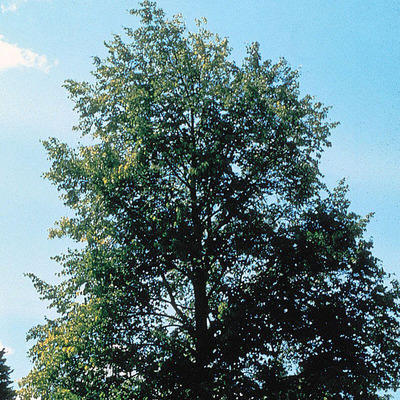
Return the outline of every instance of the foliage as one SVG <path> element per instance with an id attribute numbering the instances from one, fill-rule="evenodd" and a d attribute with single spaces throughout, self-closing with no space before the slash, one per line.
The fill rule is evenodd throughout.
<path id="1" fill-rule="evenodd" d="M 12 382 L 10 375 L 12 372 L 11 368 L 6 364 L 5 353 L 5 349 L 1 349 L 0 352 L 0 398 L 3 400 L 11 400 L 15 399 L 15 391 L 11 388 Z"/>
<path id="2" fill-rule="evenodd" d="M 36 341 L 30 353 L 35 367 L 23 381 L 20 398 L 40 397 L 44 400 L 145 399 L 381 399 L 377 393 L 397 385 L 399 372 L 398 282 L 390 284 L 377 259 L 371 253 L 371 243 L 363 238 L 366 221 L 350 211 L 343 183 L 331 194 L 321 181 L 318 163 L 333 124 L 326 121 L 328 109 L 308 96 L 300 97 L 297 74 L 282 60 L 276 64 L 261 60 L 258 43 L 250 46 L 242 67 L 229 60 L 228 41 L 208 32 L 200 20 L 197 33 L 188 33 L 180 15 L 169 21 L 153 3 L 145 1 L 136 13 L 143 23 L 137 30 L 127 29 L 128 44 L 117 35 L 107 46 L 110 54 L 106 60 L 95 59 L 94 84 L 68 81 L 66 85 L 80 115 L 81 145 L 72 148 L 53 138 L 44 143 L 53 166 L 46 175 L 58 188 L 66 205 L 74 211 L 74 217 L 61 219 L 49 235 L 55 237 L 67 236 L 84 245 L 56 258 L 62 266 L 63 283 L 52 286 L 33 276 L 37 289 L 59 313 L 59 317 L 33 329 L 28 337 Z"/>

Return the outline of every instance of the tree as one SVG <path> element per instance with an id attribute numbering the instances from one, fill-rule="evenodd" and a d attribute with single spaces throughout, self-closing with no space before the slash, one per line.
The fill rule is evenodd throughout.
<path id="1" fill-rule="evenodd" d="M 131 13 L 140 16 L 142 25 L 136 30 L 127 29 L 128 44 L 117 35 L 107 46 L 110 54 L 106 60 L 95 59 L 94 83 L 67 81 L 66 85 L 79 113 L 82 143 L 73 148 L 52 138 L 44 143 L 53 164 L 46 176 L 57 186 L 66 205 L 73 210 L 73 217 L 61 219 L 50 233 L 51 238 L 66 236 L 85 244 L 55 258 L 62 266 L 63 283 L 51 285 L 32 275 L 37 290 L 59 312 L 59 317 L 32 329 L 28 338 L 37 341 L 30 352 L 35 367 L 23 381 L 20 396 L 54 400 L 125 399 L 383 399 L 378 393 L 398 386 L 400 358 L 399 337 L 399 288 L 396 281 L 390 283 L 378 260 L 371 254 L 372 243 L 364 238 L 367 219 L 350 212 L 343 182 L 331 193 L 324 185 L 317 165 L 334 124 L 327 121 L 328 109 L 308 96 L 300 97 L 297 74 L 282 60 L 276 64 L 261 60 L 258 43 L 250 46 L 242 67 L 229 60 L 228 42 L 209 32 L 201 21 L 197 33 L 188 33 L 180 15 L 169 21 L 152 2 L 144 1 L 140 9 Z"/>
<path id="2" fill-rule="evenodd" d="M 3 400 L 11 400 L 15 399 L 15 391 L 11 387 L 12 382 L 10 378 L 12 371 L 10 367 L 6 365 L 5 353 L 5 349 L 1 349 L 0 352 L 0 398 Z"/>

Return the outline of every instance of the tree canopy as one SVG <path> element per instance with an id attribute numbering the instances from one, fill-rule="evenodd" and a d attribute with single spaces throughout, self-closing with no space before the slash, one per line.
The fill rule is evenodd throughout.
<path id="1" fill-rule="evenodd" d="M 230 60 L 229 42 L 206 30 L 205 21 L 198 21 L 198 32 L 188 32 L 180 15 L 169 20 L 155 4 L 145 0 L 134 14 L 142 19 L 139 29 L 126 29 L 127 40 L 117 36 L 107 46 L 109 54 L 104 61 L 96 57 L 93 83 L 67 81 L 66 86 L 80 115 L 81 143 L 73 148 L 52 138 L 44 143 L 53 166 L 46 175 L 59 189 L 64 202 L 74 213 L 70 218 L 62 218 L 50 232 L 50 237 L 69 237 L 82 244 L 55 258 L 61 264 L 63 281 L 53 286 L 32 275 L 37 290 L 58 312 L 60 316 L 32 329 L 28 337 L 36 341 L 30 352 L 34 367 L 22 383 L 21 398 L 39 397 L 43 400 L 194 399 L 382 399 L 384 391 L 398 386 L 400 358 L 399 337 L 399 289 L 396 281 L 390 282 L 378 260 L 371 254 L 372 243 L 364 238 L 367 220 L 350 211 L 343 182 L 332 192 L 324 186 L 318 163 L 334 124 L 327 119 L 328 108 L 299 92 L 298 74 L 283 59 L 276 63 L 262 60 L 258 43 L 249 46 L 242 66 Z"/>
<path id="2" fill-rule="evenodd" d="M 10 375 L 12 372 L 11 368 L 6 364 L 5 353 L 5 349 L 0 349 L 0 398 L 3 400 L 11 400 L 15 399 L 15 392 L 12 388 L 12 381 Z"/>

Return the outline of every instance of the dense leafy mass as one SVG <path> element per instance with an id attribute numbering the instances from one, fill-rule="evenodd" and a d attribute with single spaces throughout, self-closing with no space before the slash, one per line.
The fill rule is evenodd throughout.
<path id="1" fill-rule="evenodd" d="M 11 368 L 6 364 L 5 353 L 5 349 L 1 349 L 0 352 L 0 399 L 5 400 L 11 400 L 15 399 L 16 394 L 12 386 L 12 381 L 10 375 L 12 372 Z"/>
<path id="2" fill-rule="evenodd" d="M 321 181 L 318 161 L 334 124 L 327 122 L 327 109 L 308 96 L 300 96 L 298 76 L 283 59 L 276 64 L 262 60 L 257 43 L 251 46 L 241 67 L 230 61 L 228 42 L 209 32 L 200 20 L 197 33 L 188 33 L 180 15 L 169 21 L 152 2 L 144 1 L 135 14 L 140 16 L 142 24 L 137 30 L 127 30 L 128 44 L 117 35 L 107 46 L 110 54 L 106 60 L 95 59 L 94 83 L 66 82 L 80 116 L 81 145 L 72 148 L 53 138 L 44 143 L 53 166 L 46 175 L 60 190 L 65 204 L 73 210 L 74 217 L 61 219 L 50 236 L 66 236 L 84 244 L 56 258 L 62 266 L 63 283 L 52 286 L 33 276 L 37 288 L 59 313 L 59 317 L 33 329 L 29 337 L 36 341 L 30 353 L 35 367 L 22 382 L 21 399 L 40 398 L 44 400 L 152 399 L 265 399 L 382 399 L 384 391 L 397 386 L 400 373 L 398 284 L 390 281 L 371 251 L 371 243 L 363 238 L 367 220 L 350 212 L 344 183 L 330 193 Z"/>

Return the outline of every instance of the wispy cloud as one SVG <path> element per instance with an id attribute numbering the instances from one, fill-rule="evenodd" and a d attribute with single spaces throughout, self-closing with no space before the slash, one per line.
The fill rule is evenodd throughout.
<path id="1" fill-rule="evenodd" d="M 0 340 L 0 350 L 5 349 L 5 353 L 7 354 L 11 354 L 15 352 L 14 351 L 12 348 L 4 346 Z"/>
<path id="2" fill-rule="evenodd" d="M 0 35 L 0 71 L 12 68 L 20 67 L 31 68 L 35 68 L 43 71 L 47 73 L 51 67 L 57 64 L 57 61 L 50 63 L 46 55 L 40 55 L 29 49 L 22 48 L 15 44 L 8 43 L 2 35 Z"/>
<path id="3" fill-rule="evenodd" d="M 14 12 L 18 10 L 22 4 L 26 2 L 28 0 L 13 0 L 7 4 L 1 4 L 1 9 L 2 13 L 10 12 Z"/>

